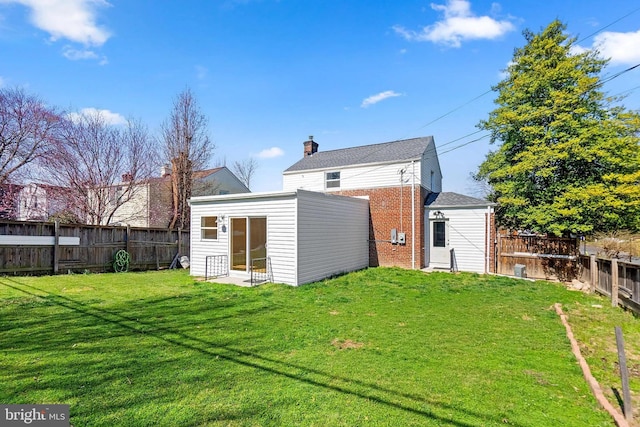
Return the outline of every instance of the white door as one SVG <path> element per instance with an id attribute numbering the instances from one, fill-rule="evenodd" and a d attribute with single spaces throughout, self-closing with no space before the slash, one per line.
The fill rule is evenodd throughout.
<path id="1" fill-rule="evenodd" d="M 444 268 L 450 268 L 449 229 L 449 224 L 447 219 L 435 219 L 430 221 L 430 266 Z"/>

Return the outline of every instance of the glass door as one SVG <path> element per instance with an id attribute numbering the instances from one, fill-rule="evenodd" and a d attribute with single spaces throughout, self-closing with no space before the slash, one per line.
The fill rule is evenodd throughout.
<path id="1" fill-rule="evenodd" d="M 247 218 L 231 218 L 231 231 L 230 246 L 231 258 L 231 270 L 246 271 L 248 270 L 247 262 L 247 235 L 246 231 L 247 227 Z"/>
<path id="2" fill-rule="evenodd" d="M 248 272 L 251 266 L 251 260 L 258 258 L 265 258 L 267 255 L 267 234 L 266 217 L 256 217 L 252 218 L 231 218 L 231 237 L 230 241 L 231 265 L 232 270 Z M 264 266 L 264 260 L 260 265 Z"/>

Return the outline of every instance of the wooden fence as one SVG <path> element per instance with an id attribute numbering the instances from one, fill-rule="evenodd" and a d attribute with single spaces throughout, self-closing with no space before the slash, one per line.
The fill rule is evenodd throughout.
<path id="1" fill-rule="evenodd" d="M 536 279 L 559 280 L 570 280 L 578 275 L 579 267 L 579 243 L 577 239 L 539 236 L 524 236 L 498 235 L 496 246 L 496 274 L 515 275 L 516 266 L 524 267 L 527 277 Z"/>
<path id="2" fill-rule="evenodd" d="M 581 268 L 580 280 L 591 285 L 591 291 L 607 296 L 611 299 L 612 306 L 616 307 L 620 305 L 635 312 L 640 315 L 640 265 L 622 261 L 615 259 L 609 259 L 599 258 L 594 255 L 588 256 L 580 256 Z"/>
<path id="3" fill-rule="evenodd" d="M 129 270 L 142 270 L 157 269 L 169 267 L 177 254 L 189 255 L 189 231 L 154 228 L 140 228 L 109 226 L 72 225 L 52 223 L 30 222 L 0 221 L 0 274 L 49 274 L 90 271 L 113 271 L 114 255 L 120 250 L 126 250 L 130 256 Z"/>

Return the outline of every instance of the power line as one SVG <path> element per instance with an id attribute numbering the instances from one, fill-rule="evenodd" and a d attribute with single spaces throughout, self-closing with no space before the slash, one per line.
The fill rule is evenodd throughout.
<path id="1" fill-rule="evenodd" d="M 482 140 L 490 136 L 490 134 L 486 134 L 478 138 L 464 143 L 439 153 L 440 156 L 444 154 L 448 153 L 463 147 L 475 142 Z"/>
<path id="2" fill-rule="evenodd" d="M 422 126 L 417 129 L 418 130 L 422 129 L 436 122 L 461 109 L 469 104 L 490 93 L 494 90 L 490 89 L 481 94 L 445 113 L 439 116 Z M 577 43 L 580 43 L 585 40 L 593 36 L 617 23 L 631 15 L 639 11 L 640 11 L 640 6 L 619 18 L 600 28 L 598 30 L 579 40 Z M 602 81 L 602 83 L 605 83 L 632 69 L 638 67 L 636 66 L 630 69 L 626 70 L 611 77 Z"/>
<path id="3" fill-rule="evenodd" d="M 419 130 L 428 126 L 453 113 L 459 110 L 465 106 L 471 103 L 493 91 L 493 89 L 491 89 L 487 91 L 466 102 L 463 104 L 455 108 L 436 118 L 424 125 L 417 129 Z"/>
<path id="4" fill-rule="evenodd" d="M 605 29 L 608 28 L 616 23 L 633 14 L 640 10 L 640 7 L 635 9 L 623 16 L 610 23 L 585 37 L 579 40 L 577 43 L 580 43 L 589 38 L 599 33 Z"/>
<path id="5" fill-rule="evenodd" d="M 437 148 L 440 148 L 451 144 L 455 142 L 459 141 L 468 137 L 474 135 L 483 131 L 481 128 L 480 130 L 473 132 L 443 144 L 439 144 Z"/>

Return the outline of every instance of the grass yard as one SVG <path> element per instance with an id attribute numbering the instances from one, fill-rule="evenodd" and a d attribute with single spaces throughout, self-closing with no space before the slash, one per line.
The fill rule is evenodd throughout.
<path id="1" fill-rule="evenodd" d="M 551 305 L 561 302 L 578 338 L 585 343 L 586 356 L 606 392 L 616 386 L 614 324 L 622 324 L 629 350 L 629 365 L 636 368 L 632 386 L 637 397 L 639 389 L 640 322 L 621 310 L 611 309 L 603 299 L 566 290 L 562 285 L 471 274 L 425 273 L 380 267 L 297 288 L 273 284 L 250 289 L 195 281 L 183 271 L 41 277 L 0 277 L 0 403 L 70 403 L 72 425 L 79 426 L 473 426 L 613 426 L 611 418 L 598 407 L 573 356 L 562 325 Z"/>

